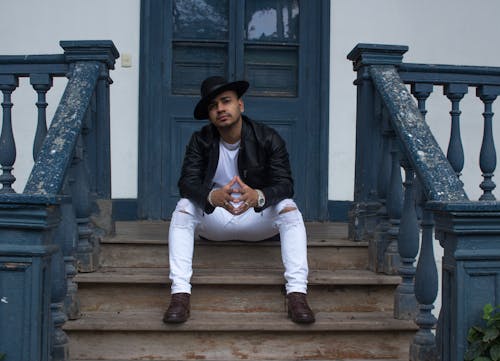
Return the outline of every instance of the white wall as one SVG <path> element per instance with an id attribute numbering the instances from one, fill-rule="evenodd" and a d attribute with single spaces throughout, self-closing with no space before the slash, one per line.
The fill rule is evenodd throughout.
<path id="1" fill-rule="evenodd" d="M 19 0 L 13 1 L 0 0 L 0 55 L 33 54 L 59 54 L 63 52 L 59 45 L 59 40 L 96 40 L 111 39 L 120 52 L 132 55 L 132 68 L 122 68 L 120 58 L 110 76 L 114 81 L 111 92 L 112 195 L 116 198 L 137 197 L 137 159 L 139 43 L 140 0 L 44 0 Z M 32 166 L 31 147 L 36 121 L 35 107 L 36 95 L 29 87 L 29 82 L 23 81 L 24 87 L 13 92 L 13 126 L 18 152 L 14 173 L 18 179 L 15 184 L 16 191 L 22 191 L 27 177 L 27 172 Z M 55 86 L 48 96 L 48 119 L 51 120 L 64 86 L 64 81 L 57 81 Z M 23 148 L 23 138 L 27 140 Z"/>
<path id="2" fill-rule="evenodd" d="M 351 84 L 355 78 L 351 63 L 345 57 L 357 43 L 377 43 L 403 45 L 408 45 L 409 49 L 404 58 L 405 62 L 500 66 L 500 27 L 498 23 L 500 4 L 499 0 L 482 0 L 478 2 L 467 0 L 421 0 L 417 1 L 403 0 L 331 0 L 331 7 L 330 146 L 329 181 L 329 199 L 342 200 L 352 200 L 353 193 L 355 134 L 355 87 Z M 475 97 L 475 90 L 470 88 L 462 104 L 462 132 L 466 157 L 466 164 L 463 178 L 469 198 L 477 199 L 481 193 L 478 185 L 481 181 L 478 163 L 482 132 L 482 105 Z M 429 111 L 427 121 L 435 133 L 437 140 L 446 152 L 450 128 L 449 112 L 450 103 L 442 94 L 442 88 L 436 88 L 428 101 Z M 495 143 L 500 148 L 500 125 L 494 121 Z"/>

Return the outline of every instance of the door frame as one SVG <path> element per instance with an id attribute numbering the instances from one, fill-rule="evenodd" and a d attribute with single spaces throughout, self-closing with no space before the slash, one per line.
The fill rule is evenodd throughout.
<path id="1" fill-rule="evenodd" d="M 164 16 L 167 6 L 171 2 L 162 0 L 141 0 L 140 21 L 140 57 L 139 80 L 138 171 L 138 180 L 137 215 L 139 219 L 161 219 L 162 211 L 161 206 L 161 200 L 157 195 L 165 191 L 161 183 L 162 175 L 162 167 L 157 166 L 161 163 L 162 145 L 158 135 L 162 128 L 163 114 L 168 111 L 165 104 L 165 100 L 157 96 L 166 91 L 163 79 L 167 70 L 163 58 L 167 51 L 164 36 L 168 30 L 168 25 Z M 307 0 L 307 7 L 314 6 L 320 20 L 307 26 L 318 26 L 316 33 L 320 36 L 307 41 L 318 41 L 320 54 L 315 57 L 317 64 L 310 64 L 309 68 L 320 75 L 314 80 L 313 92 L 316 89 L 317 97 L 311 97 L 306 106 L 310 109 L 317 109 L 315 118 L 319 121 L 316 135 L 319 142 L 319 153 L 311 156 L 318 158 L 319 170 L 319 179 L 310 181 L 315 182 L 313 189 L 318 189 L 317 193 L 310 196 L 317 209 L 304 215 L 306 220 L 312 220 L 321 221 L 328 220 L 328 169 L 329 147 L 329 91 L 330 25 L 330 2 L 322 0 Z"/>

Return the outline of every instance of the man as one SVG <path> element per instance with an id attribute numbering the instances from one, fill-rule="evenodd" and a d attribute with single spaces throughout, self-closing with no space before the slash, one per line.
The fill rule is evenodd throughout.
<path id="1" fill-rule="evenodd" d="M 172 295 L 170 304 L 162 320 L 168 323 L 183 323 L 189 318 L 193 251 L 195 233 L 207 239 L 220 241 L 229 240 L 256 241 L 280 234 L 282 258 L 284 263 L 289 317 L 296 323 L 313 323 L 315 318 L 306 300 L 308 270 L 306 233 L 302 216 L 293 200 L 293 182 L 285 143 L 275 130 L 262 124 L 254 122 L 242 115 L 244 104 L 241 98 L 250 85 L 245 81 L 227 82 L 223 77 L 209 77 L 201 84 L 201 98 L 194 109 L 194 118 L 199 119 L 209 119 L 210 123 L 193 134 L 187 148 L 178 185 L 181 197 L 172 216 L 169 234 L 169 253 L 171 288 Z"/>

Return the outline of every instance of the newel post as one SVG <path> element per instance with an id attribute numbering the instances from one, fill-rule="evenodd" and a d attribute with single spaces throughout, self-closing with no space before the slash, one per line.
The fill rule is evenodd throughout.
<path id="1" fill-rule="evenodd" d="M 388 129 L 383 125 L 384 112 L 377 109 L 381 109 L 380 98 L 376 95 L 369 71 L 371 65 L 392 65 L 396 66 L 402 63 L 403 55 L 408 50 L 407 46 L 368 44 L 358 44 L 346 57 L 353 62 L 353 69 L 358 73 L 354 83 L 357 87 L 355 180 L 353 205 L 350 211 L 349 238 L 355 240 L 370 240 L 374 244 L 370 244 L 370 268 L 375 271 L 383 271 L 380 262 L 390 241 L 387 231 L 381 232 L 377 225 L 382 222 L 386 222 L 387 212 L 382 210 L 385 206 L 386 200 L 384 195 L 379 194 L 379 183 L 385 178 L 379 174 L 380 169 L 387 169 L 387 154 L 383 154 L 390 151 L 387 142 Z"/>
<path id="2" fill-rule="evenodd" d="M 81 272 L 92 272 L 98 267 L 99 239 L 103 233 L 113 233 L 113 224 L 111 218 L 111 170 L 110 147 L 110 85 L 112 81 L 108 72 L 114 68 L 115 61 L 119 56 L 118 51 L 112 41 L 106 40 L 100 41 L 61 41 L 60 45 L 64 50 L 66 61 L 70 64 L 87 61 L 99 62 L 101 66 L 98 82 L 82 130 L 82 135 L 74 155 L 71 184 L 73 201 L 78 228 L 79 238 L 77 250 L 78 267 Z"/>
<path id="3" fill-rule="evenodd" d="M 438 350 L 441 356 L 441 361 L 463 360 L 467 345 L 467 336 L 470 326 L 481 324 L 481 319 L 483 306 L 488 303 L 495 305 L 500 304 L 500 202 L 466 202 L 449 204 L 435 203 L 429 205 L 434 213 L 436 238 L 440 241 L 444 251 L 442 270 L 442 306 L 438 331 L 439 337 Z"/>
<path id="4" fill-rule="evenodd" d="M 59 247 L 52 242 L 52 234 L 60 220 L 59 208 L 55 200 L 19 195 L 2 195 L 0 200 L 0 352 L 5 354 L 7 360 L 34 360 L 47 361 L 51 360 L 52 324 L 51 314 L 52 280 L 51 267 L 53 255 L 57 253 Z"/>

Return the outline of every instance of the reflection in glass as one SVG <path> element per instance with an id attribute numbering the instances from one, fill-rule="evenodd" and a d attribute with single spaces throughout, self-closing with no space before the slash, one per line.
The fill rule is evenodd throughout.
<path id="1" fill-rule="evenodd" d="M 228 30 L 229 0 L 174 0 L 173 4 L 174 38 L 179 39 L 200 39 L 223 40 L 227 39 Z"/>
<path id="2" fill-rule="evenodd" d="M 246 26 L 246 36 L 247 40 L 289 42 L 296 42 L 298 39 L 299 17 L 299 5 L 298 0 L 256 0 L 254 1 L 246 1 L 246 12 L 245 16 Z"/>

